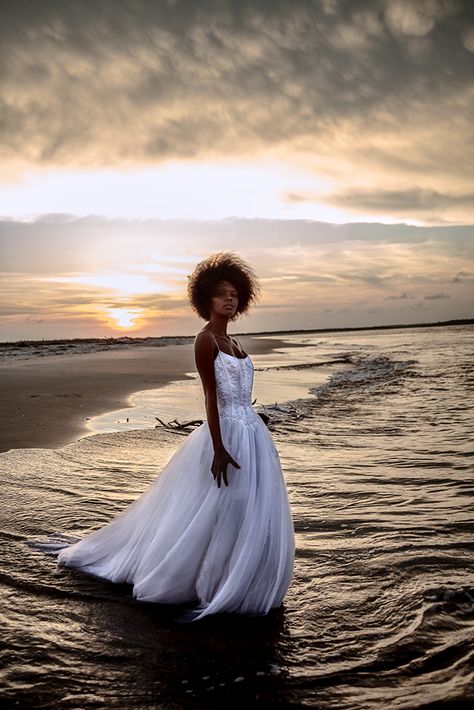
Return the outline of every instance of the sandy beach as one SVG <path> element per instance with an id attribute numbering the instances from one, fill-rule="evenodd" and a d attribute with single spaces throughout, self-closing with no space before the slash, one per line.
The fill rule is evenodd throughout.
<path id="1" fill-rule="evenodd" d="M 174 380 L 187 379 L 186 373 L 195 371 L 193 343 L 155 347 L 133 347 L 120 351 L 115 350 L 71 355 L 53 355 L 0 364 L 0 452 L 15 448 L 28 448 L 33 447 L 54 448 L 73 441 L 89 432 L 86 427 L 87 418 L 128 406 L 128 397 L 136 391 L 161 387 Z M 239 337 L 245 350 L 251 354 L 263 354 L 288 343 L 274 338 Z"/>

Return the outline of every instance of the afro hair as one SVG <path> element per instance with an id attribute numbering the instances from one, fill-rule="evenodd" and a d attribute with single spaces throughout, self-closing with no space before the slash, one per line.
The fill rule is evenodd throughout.
<path id="1" fill-rule="evenodd" d="M 233 284 L 238 293 L 238 306 L 231 320 L 235 320 L 242 314 L 247 312 L 251 304 L 257 300 L 260 294 L 260 288 L 256 274 L 251 267 L 234 252 L 218 252 L 197 264 L 193 272 L 188 278 L 187 292 L 190 304 L 200 317 L 209 321 L 211 314 L 211 298 L 215 292 L 218 282 L 225 280 Z"/>

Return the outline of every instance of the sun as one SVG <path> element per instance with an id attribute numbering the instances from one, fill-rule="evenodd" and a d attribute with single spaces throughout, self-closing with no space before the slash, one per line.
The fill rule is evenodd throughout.
<path id="1" fill-rule="evenodd" d="M 131 330 L 138 327 L 137 321 L 144 315 L 143 312 L 138 309 L 116 308 L 105 309 L 112 325 L 121 330 Z"/>

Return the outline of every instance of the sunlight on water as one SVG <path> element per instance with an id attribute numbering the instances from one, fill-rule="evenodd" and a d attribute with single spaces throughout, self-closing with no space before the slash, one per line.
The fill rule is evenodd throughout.
<path id="1" fill-rule="evenodd" d="M 87 423 L 87 427 L 91 433 L 99 433 L 153 428 L 157 423 L 156 417 L 167 423 L 176 419 L 180 422 L 205 418 L 205 408 L 201 382 L 196 372 L 190 372 L 185 374 L 192 379 L 172 382 L 158 389 L 147 389 L 134 394 L 129 398 L 130 407 L 110 412 L 91 418 Z M 323 352 L 315 354 L 314 350 L 309 342 L 303 347 L 279 348 L 277 352 L 252 357 L 255 370 L 253 398 L 260 407 L 277 403 L 309 397 L 309 387 L 324 383 L 335 368 L 340 369 L 344 366 L 339 359 Z M 312 372 L 308 380 L 308 370 Z M 266 336 L 267 341 L 272 339 Z"/>
<path id="2" fill-rule="evenodd" d="M 282 610 L 264 619 L 217 618 L 191 628 L 173 624 L 170 609 L 132 601 L 129 585 L 117 585 L 57 567 L 53 558 L 31 544 L 52 535 L 81 536 L 107 522 L 142 492 L 184 440 L 181 435 L 152 427 L 157 409 L 165 420 L 200 412 L 198 380 L 138 395 L 135 407 L 112 415 L 135 417 L 134 430 L 88 436 L 58 450 L 18 449 L 0 455 L 2 487 L 2 596 L 4 628 L 4 678 L 7 700 L 20 696 L 35 707 L 210 707 L 228 703 L 290 706 L 299 703 L 322 708 L 412 708 L 424 703 L 472 698 L 472 663 L 474 634 L 473 493 L 473 327 L 443 327 L 288 336 L 288 342 L 303 346 L 254 358 L 257 400 L 266 407 L 286 478 L 296 528 L 297 554 L 294 579 Z"/>

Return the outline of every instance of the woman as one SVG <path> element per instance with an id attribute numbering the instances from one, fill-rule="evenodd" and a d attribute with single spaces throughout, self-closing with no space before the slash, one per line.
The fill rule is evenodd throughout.
<path id="1" fill-rule="evenodd" d="M 195 603 L 185 618 L 191 620 L 221 612 L 260 615 L 281 604 L 291 581 L 294 559 L 294 531 L 288 499 L 277 450 L 265 425 L 252 406 L 253 364 L 238 342 L 227 334 L 227 324 L 247 311 L 258 296 L 259 286 L 253 270 L 233 252 L 220 252 L 199 263 L 189 279 L 188 294 L 192 308 L 208 322 L 195 338 L 195 360 L 204 390 L 207 421 L 192 432 L 144 493 L 108 524 L 59 552 L 58 563 L 113 581 L 133 584 L 133 595 L 137 600 L 170 604 Z"/>

